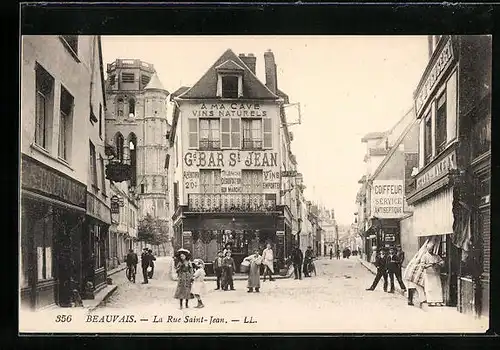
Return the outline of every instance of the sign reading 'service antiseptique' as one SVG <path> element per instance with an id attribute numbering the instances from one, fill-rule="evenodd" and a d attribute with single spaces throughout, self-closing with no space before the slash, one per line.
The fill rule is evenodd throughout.
<path id="1" fill-rule="evenodd" d="M 402 180 L 374 180 L 371 192 L 371 208 L 373 216 L 379 218 L 398 218 L 403 215 L 404 197 L 404 186 Z"/>

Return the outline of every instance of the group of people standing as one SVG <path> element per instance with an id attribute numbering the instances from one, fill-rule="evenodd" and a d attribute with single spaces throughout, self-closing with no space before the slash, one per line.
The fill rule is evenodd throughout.
<path id="1" fill-rule="evenodd" d="M 302 279 L 302 272 L 304 273 L 304 277 L 311 277 L 311 266 L 312 262 L 315 257 L 314 251 L 313 251 L 311 246 L 308 246 L 304 254 L 302 252 L 300 248 L 296 245 L 294 245 L 291 256 L 291 260 L 294 268 L 294 279 Z"/>
<path id="2" fill-rule="evenodd" d="M 153 279 L 154 269 L 156 258 L 153 253 L 151 249 L 145 247 L 141 256 L 141 263 L 143 278 L 142 284 L 148 284 L 148 279 Z M 135 253 L 133 249 L 130 249 L 126 257 L 126 262 L 129 273 L 133 270 L 133 271 L 137 272 L 138 258 L 137 254 Z M 135 272 L 133 275 L 127 276 L 131 281 L 135 283 Z"/>
<path id="3" fill-rule="evenodd" d="M 414 305 L 413 301 L 415 293 L 417 292 L 421 303 L 426 303 L 430 306 L 443 306 L 443 296 L 440 273 L 440 269 L 444 265 L 444 261 L 438 254 L 439 244 L 437 238 L 433 237 L 425 242 L 419 251 L 410 261 L 402 274 L 402 266 L 405 259 L 405 255 L 399 244 L 396 248 L 382 249 L 376 252 L 376 256 L 374 261 L 377 271 L 375 278 L 371 286 L 366 290 L 373 291 L 376 287 L 381 278 L 383 278 L 383 288 L 385 292 L 394 293 L 394 275 L 396 278 L 402 291 L 408 293 L 408 305 Z M 390 286 L 388 286 L 387 276 L 390 281 Z M 404 282 L 408 285 L 408 290 Z"/>

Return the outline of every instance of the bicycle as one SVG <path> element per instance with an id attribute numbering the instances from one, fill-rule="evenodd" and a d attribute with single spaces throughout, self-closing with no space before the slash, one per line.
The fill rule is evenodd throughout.
<path id="1" fill-rule="evenodd" d="M 136 269 L 134 265 L 130 266 L 129 265 L 126 269 L 126 276 L 128 280 L 134 283 L 135 283 L 136 273 Z"/>

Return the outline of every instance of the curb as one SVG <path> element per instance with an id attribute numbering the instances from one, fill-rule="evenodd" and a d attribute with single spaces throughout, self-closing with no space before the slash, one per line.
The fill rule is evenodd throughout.
<path id="1" fill-rule="evenodd" d="M 101 306 L 118 288 L 118 286 L 117 285 L 113 285 L 111 288 L 104 296 L 95 306 L 89 307 L 89 312 L 91 312 L 95 310 Z"/>

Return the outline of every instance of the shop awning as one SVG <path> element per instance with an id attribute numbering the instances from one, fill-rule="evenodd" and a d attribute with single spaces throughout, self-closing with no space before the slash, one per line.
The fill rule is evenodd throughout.
<path id="1" fill-rule="evenodd" d="M 453 206 L 453 187 L 449 187 L 433 196 L 428 197 L 426 200 L 416 203 L 413 215 L 413 227 L 416 236 L 426 236 L 450 234 L 453 233 L 453 214 L 452 210 Z"/>

